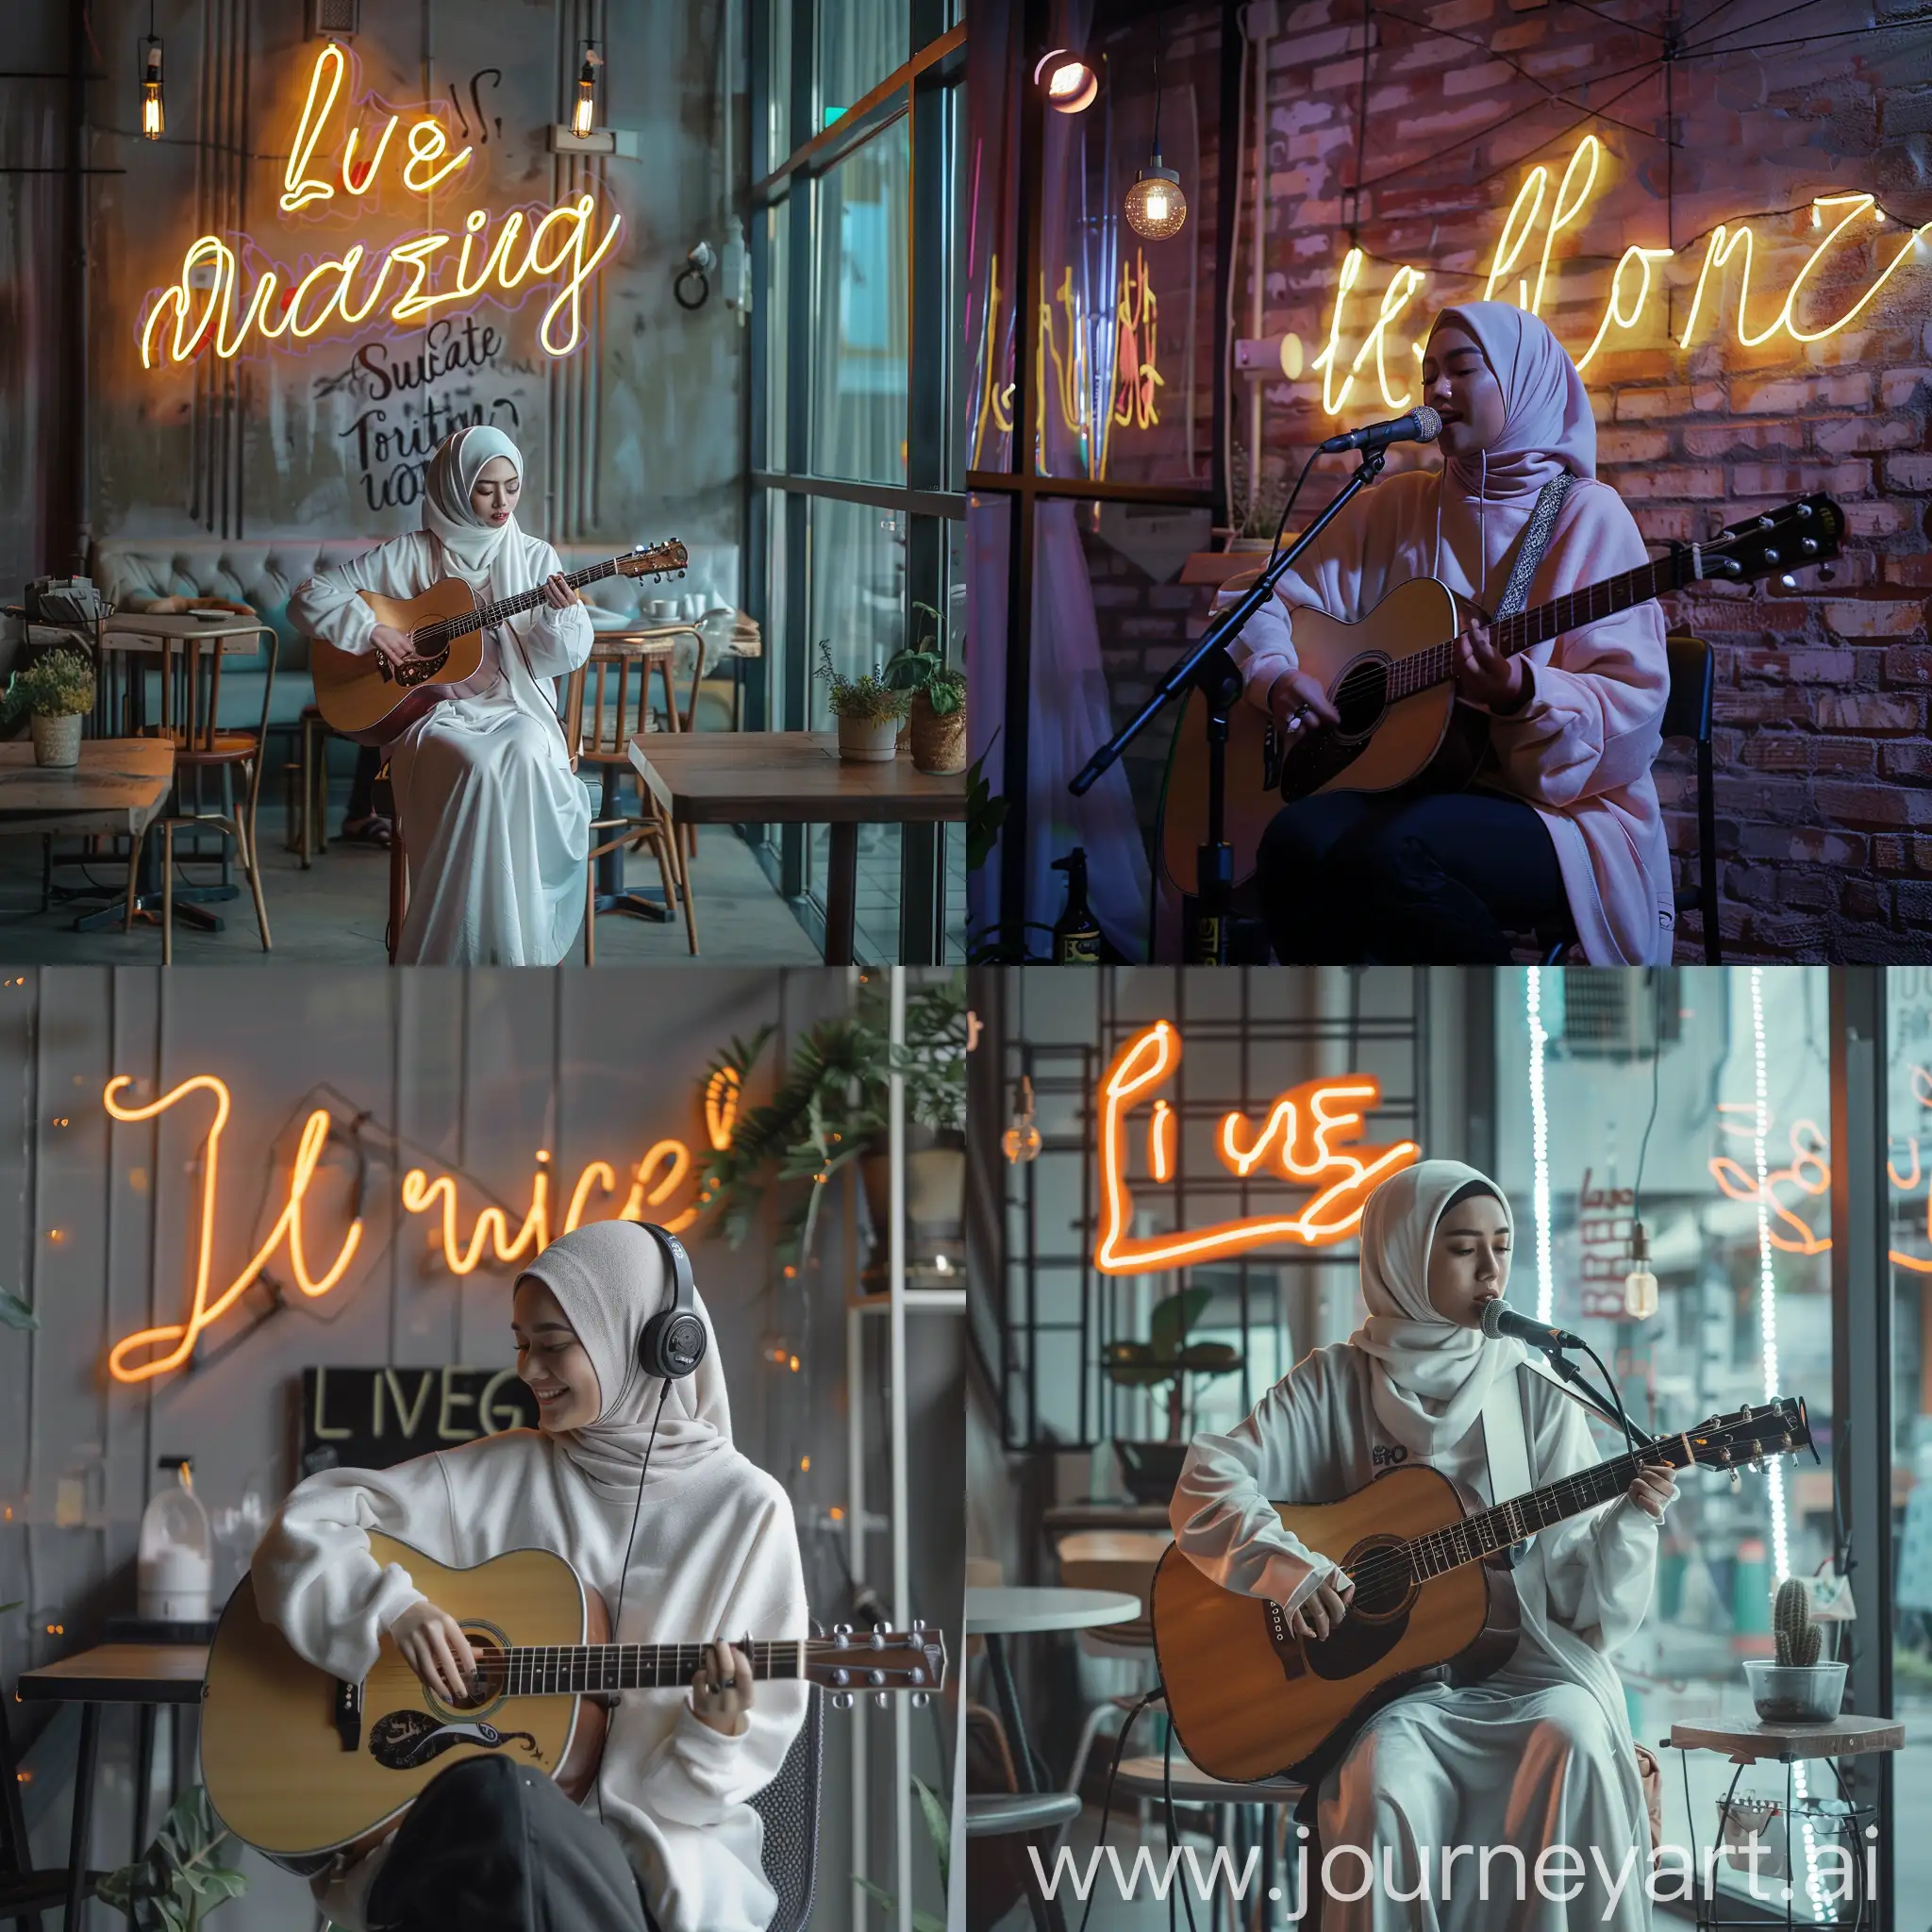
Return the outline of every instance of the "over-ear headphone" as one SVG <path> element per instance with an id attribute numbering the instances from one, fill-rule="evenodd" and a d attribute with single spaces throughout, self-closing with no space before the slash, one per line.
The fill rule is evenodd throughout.
<path id="1" fill-rule="evenodd" d="M 660 1224 L 639 1222 L 641 1231 L 656 1241 L 674 1284 L 672 1307 L 649 1318 L 639 1341 L 639 1364 L 646 1376 L 670 1381 L 692 1374 L 707 1353 L 708 1338 L 705 1323 L 695 1310 L 695 1287 L 689 1256 L 680 1241 Z"/>

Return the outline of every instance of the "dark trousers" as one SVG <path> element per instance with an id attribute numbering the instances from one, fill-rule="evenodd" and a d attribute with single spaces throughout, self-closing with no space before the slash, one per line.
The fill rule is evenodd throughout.
<path id="1" fill-rule="evenodd" d="M 359 747 L 351 785 L 345 816 L 347 822 L 365 820 L 379 810 L 383 816 L 393 818 L 394 810 L 390 785 L 386 779 L 378 789 L 377 774 L 383 762 L 380 749 L 365 745 Z"/>
<path id="2" fill-rule="evenodd" d="M 1285 964 L 1509 962 L 1510 938 L 1570 916 L 1554 844 L 1540 816 L 1522 799 L 1484 791 L 1456 792 L 1322 793 L 1293 803 L 1278 813 L 1264 835 L 1258 854 L 1257 888 L 1275 955 Z"/>
<path id="3" fill-rule="evenodd" d="M 641 1886 L 616 1839 L 591 1813 L 572 1803 L 543 1773 L 503 1757 L 476 1757 L 455 1765 L 433 1779 L 407 1815 L 368 1898 L 368 1914 L 373 1932 L 658 1932 L 642 1900 Z"/>

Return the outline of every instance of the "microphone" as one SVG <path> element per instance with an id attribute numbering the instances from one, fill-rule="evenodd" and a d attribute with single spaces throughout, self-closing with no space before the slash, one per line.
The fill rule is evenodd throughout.
<path id="1" fill-rule="evenodd" d="M 1341 453 L 1358 449 L 1374 450 L 1393 442 L 1407 441 L 1434 441 L 1440 434 L 1441 424 L 1438 412 L 1426 406 L 1420 406 L 1404 416 L 1330 437 L 1319 446 L 1321 453 Z"/>
<path id="2" fill-rule="evenodd" d="M 1510 1308 L 1503 1299 L 1495 1298 L 1484 1307 L 1481 1323 L 1483 1334 L 1492 1339 L 1506 1336 L 1520 1340 L 1544 1350 L 1586 1347 L 1582 1338 L 1564 1329 L 1534 1321 Z"/>

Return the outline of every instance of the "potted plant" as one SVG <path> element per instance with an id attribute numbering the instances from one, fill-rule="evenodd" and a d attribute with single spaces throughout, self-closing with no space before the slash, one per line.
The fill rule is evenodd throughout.
<path id="1" fill-rule="evenodd" d="M 9 724 L 24 712 L 30 713 L 37 765 L 70 768 L 78 764 L 82 719 L 93 707 L 95 696 L 94 673 L 90 659 L 80 651 L 59 647 L 12 675 L 0 707 L 0 715 Z"/>
<path id="2" fill-rule="evenodd" d="M 876 974 L 865 974 L 849 1013 L 818 1023 L 800 1040 L 769 1101 L 739 1109 L 726 1147 L 710 1154 L 699 1175 L 700 1207 L 734 1246 L 741 1241 L 764 1195 L 774 1188 L 786 1194 L 774 1252 L 781 1266 L 795 1267 L 808 1249 L 824 1186 L 847 1162 L 882 1153 L 888 1122 L 890 1077 L 895 1070 L 904 1076 L 908 1141 L 908 1202 L 915 1260 L 924 1233 L 930 1245 L 963 1224 L 966 1002 L 963 975 L 914 990 L 908 998 L 905 1042 L 895 1054 L 891 1043 L 886 983 Z M 724 1074 L 741 1090 L 772 1034 L 767 1026 L 747 1041 L 736 1039 L 707 1067 L 705 1087 Z M 883 1239 L 882 1187 L 868 1185 L 875 1228 Z"/>
<path id="3" fill-rule="evenodd" d="M 875 670 L 853 680 L 841 676 L 833 666 L 829 640 L 820 640 L 820 664 L 815 675 L 827 683 L 830 706 L 837 723 L 840 758 L 845 761 L 888 762 L 896 756 L 898 731 L 908 710 L 909 692 L 891 686 Z"/>
<path id="4" fill-rule="evenodd" d="M 1138 1503 L 1164 1503 L 1171 1497 L 1186 1454 L 1183 1425 L 1187 1376 L 1215 1376 L 1239 1371 L 1243 1361 L 1239 1351 L 1226 1343 L 1189 1342 L 1188 1332 L 1213 1298 L 1208 1288 L 1189 1288 L 1167 1297 L 1151 1311 L 1147 1341 L 1114 1341 L 1104 1345 L 1102 1360 L 1106 1373 L 1116 1387 L 1167 1388 L 1167 1437 L 1159 1441 L 1118 1441 L 1115 1446 L 1128 1491 Z"/>
<path id="5" fill-rule="evenodd" d="M 140 1861 L 103 1876 L 96 1894 L 104 1904 L 125 1914 L 138 1932 L 193 1932 L 217 1907 L 246 1892 L 246 1880 L 242 1872 L 215 1860 L 230 1835 L 212 1812 L 205 1788 L 197 1786 L 184 1792 L 172 1806 L 155 1840 Z"/>
<path id="6" fill-rule="evenodd" d="M 910 692 L 909 730 L 912 763 L 923 773 L 939 775 L 958 774 L 966 769 L 966 679 L 963 670 L 948 663 L 937 641 L 938 612 L 923 603 L 914 608 L 931 618 L 934 625 L 916 643 L 895 654 L 885 666 L 884 680 L 894 688 Z"/>
<path id="7" fill-rule="evenodd" d="M 1802 1578 L 1790 1577 L 1780 1586 L 1774 1600 L 1775 1659 L 1746 1660 L 1744 1668 L 1757 1713 L 1766 1723 L 1827 1723 L 1839 1714 L 1847 1669 L 1845 1662 L 1819 1661 L 1824 1633 L 1811 1618 L 1807 1588 Z"/>

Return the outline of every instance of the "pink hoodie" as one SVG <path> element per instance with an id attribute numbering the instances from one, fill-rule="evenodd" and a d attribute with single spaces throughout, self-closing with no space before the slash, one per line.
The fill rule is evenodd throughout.
<path id="1" fill-rule="evenodd" d="M 1474 459 L 1449 459 L 1441 472 L 1413 471 L 1385 478 L 1341 515 L 1280 585 L 1280 601 L 1358 620 L 1402 582 L 1428 575 L 1491 611 L 1500 599 L 1541 487 L 1565 467 L 1575 476 L 1528 593 L 1532 607 L 1647 560 L 1636 524 L 1613 490 L 1595 480 L 1595 429 L 1588 397 L 1570 358 L 1542 322 L 1509 304 L 1472 303 L 1442 311 L 1477 339 L 1502 388 L 1507 413 L 1496 444 Z M 1592 965 L 1667 964 L 1672 955 L 1674 910 L 1668 853 L 1652 771 L 1669 683 L 1662 615 L 1654 602 L 1571 631 L 1527 653 L 1534 693 L 1520 712 L 1491 719 L 1492 763 L 1483 782 L 1525 798 L 1550 828 L 1578 936 Z M 1265 709 L 1269 689 L 1294 659 L 1280 625 L 1264 624 L 1232 646 L 1245 672 L 1247 700 Z"/>

